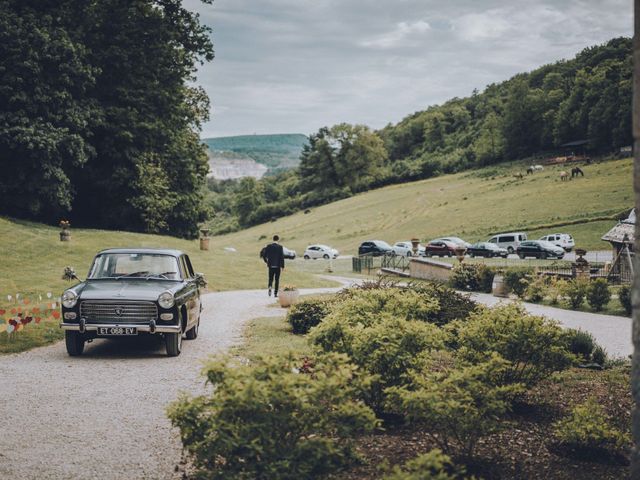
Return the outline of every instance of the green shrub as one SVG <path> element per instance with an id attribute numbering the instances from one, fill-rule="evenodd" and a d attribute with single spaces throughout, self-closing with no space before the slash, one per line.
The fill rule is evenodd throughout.
<path id="1" fill-rule="evenodd" d="M 574 309 L 578 309 L 582 304 L 584 300 L 586 293 L 588 284 L 587 281 L 580 279 L 576 279 L 568 281 L 563 284 L 562 295 L 567 298 L 569 306 Z"/>
<path id="2" fill-rule="evenodd" d="M 533 271 L 531 268 L 521 269 L 510 268 L 505 271 L 504 276 L 504 282 L 507 289 L 510 293 L 513 293 L 519 297 L 523 297 L 528 284 L 528 279 Z"/>
<path id="3" fill-rule="evenodd" d="M 383 480 L 464 480 L 466 471 L 464 467 L 454 465 L 449 456 L 443 454 L 440 449 L 435 449 L 425 454 L 420 455 L 415 458 L 408 461 L 401 467 L 396 465 L 392 471 L 383 477 Z"/>
<path id="4" fill-rule="evenodd" d="M 586 331 L 578 329 L 565 329 L 564 334 L 567 344 L 567 349 L 572 353 L 583 363 L 596 363 L 600 365 L 604 365 L 607 359 L 607 356 L 605 350 L 597 344 L 592 334 Z"/>
<path id="5" fill-rule="evenodd" d="M 632 303 L 631 290 L 629 286 L 623 285 L 619 290 L 618 294 L 620 302 L 627 315 L 632 315 Z"/>
<path id="6" fill-rule="evenodd" d="M 495 271 L 484 264 L 467 264 L 463 263 L 454 267 L 449 281 L 451 286 L 460 290 L 473 291 L 479 291 L 487 293 L 491 293 L 492 289 L 492 284 Z"/>
<path id="7" fill-rule="evenodd" d="M 588 304 L 596 311 L 601 311 L 609 302 L 611 298 L 611 295 L 608 284 L 606 279 L 602 278 L 599 278 L 594 280 L 588 285 L 586 293 Z"/>
<path id="8" fill-rule="evenodd" d="M 595 398 L 590 398 L 586 401 L 574 407 L 569 416 L 561 420 L 554 425 L 555 436 L 559 443 L 578 449 L 600 449 L 619 450 L 630 442 L 630 436 L 611 425 L 611 420 L 607 415 L 602 407 Z"/>
<path id="9" fill-rule="evenodd" d="M 541 275 L 536 275 L 535 277 L 528 279 L 526 287 L 523 296 L 526 300 L 536 303 L 542 301 L 546 295 L 549 285 L 547 276 Z"/>
<path id="10" fill-rule="evenodd" d="M 591 355 L 591 361 L 600 365 L 605 366 L 608 360 L 608 356 L 605 349 L 599 345 L 596 345 Z"/>
<path id="11" fill-rule="evenodd" d="M 403 319 L 384 314 L 372 320 L 369 325 L 351 324 L 342 312 L 329 315 L 320 325 L 310 332 L 311 342 L 325 352 L 335 352 L 347 354 L 353 363 L 372 376 L 365 394 L 366 403 L 378 412 L 382 411 L 384 400 L 384 390 L 388 387 L 403 384 L 406 380 L 406 374 L 409 369 L 415 368 L 422 352 L 444 348 L 445 333 L 435 325 L 423 322 Z"/>
<path id="12" fill-rule="evenodd" d="M 179 428 L 184 447 L 192 456 L 200 477 L 214 479 L 278 479 L 320 478 L 347 465 L 355 459 L 352 448 L 352 437 L 358 433 L 371 431 L 377 425 L 373 412 L 356 398 L 360 381 L 356 368 L 342 356 L 330 355 L 316 358 L 313 363 L 302 364 L 290 356 L 262 358 L 249 365 L 230 365 L 230 361 L 214 361 L 206 366 L 205 373 L 213 391 L 209 394 L 192 398 L 184 396 L 169 407 L 168 413 L 173 425 Z"/>
<path id="13" fill-rule="evenodd" d="M 458 319 L 465 319 L 480 306 L 466 295 L 460 294 L 451 288 L 439 283 L 432 282 L 411 285 L 409 288 L 417 293 L 436 299 L 439 306 L 438 310 L 430 315 L 428 321 L 441 326 Z"/>
<path id="14" fill-rule="evenodd" d="M 330 311 L 331 306 L 335 301 L 324 298 L 312 298 L 310 299 L 305 299 L 293 305 L 290 309 L 287 316 L 287 320 L 291 326 L 294 334 L 306 334 L 314 326 L 318 325 Z"/>
<path id="15" fill-rule="evenodd" d="M 560 301 L 562 299 L 564 290 L 565 290 L 567 281 L 561 278 L 560 278 L 554 276 L 550 278 L 549 283 L 547 290 L 547 294 L 549 298 L 552 305 L 557 305 Z"/>
<path id="16" fill-rule="evenodd" d="M 505 372 L 504 383 L 522 383 L 530 387 L 553 372 L 568 368 L 577 359 L 569 352 L 564 331 L 554 322 L 542 317 L 530 315 L 520 305 L 510 304 L 500 306 L 473 314 L 467 322 L 460 322 L 450 327 L 450 331 L 457 336 L 454 344 L 459 350 L 461 357 L 475 363 L 487 360 L 493 351 L 509 362 L 510 366 Z"/>
<path id="17" fill-rule="evenodd" d="M 458 453 L 467 458 L 471 458 L 478 441 L 482 437 L 499 431 L 504 425 L 499 418 L 509 411 L 513 396 L 523 391 L 522 385 L 502 385 L 501 380 L 510 368 L 509 364 L 495 353 L 490 355 L 486 361 L 473 365 L 464 365 L 452 368 L 430 368 L 413 371 L 410 377 L 412 383 L 408 386 L 389 388 L 387 392 L 389 400 L 393 407 L 405 413 L 409 421 L 423 426 L 424 430 L 445 453 Z"/>

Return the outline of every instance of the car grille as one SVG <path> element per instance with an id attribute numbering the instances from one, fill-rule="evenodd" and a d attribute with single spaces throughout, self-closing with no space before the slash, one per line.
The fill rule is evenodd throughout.
<path id="1" fill-rule="evenodd" d="M 151 302 L 143 302 L 129 303 L 115 302 L 111 303 L 101 302 L 83 301 L 80 306 L 80 317 L 86 319 L 87 323 L 103 323 L 107 322 L 138 323 L 146 323 L 153 319 L 157 319 L 158 312 L 155 304 Z"/>

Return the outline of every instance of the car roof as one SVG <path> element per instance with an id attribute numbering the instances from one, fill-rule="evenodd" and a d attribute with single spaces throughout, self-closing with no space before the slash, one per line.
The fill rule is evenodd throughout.
<path id="1" fill-rule="evenodd" d="M 178 257 L 184 254 L 184 252 L 175 249 L 153 248 L 112 248 L 99 251 L 98 254 L 123 254 L 142 253 L 146 254 L 167 255 L 171 256 Z"/>

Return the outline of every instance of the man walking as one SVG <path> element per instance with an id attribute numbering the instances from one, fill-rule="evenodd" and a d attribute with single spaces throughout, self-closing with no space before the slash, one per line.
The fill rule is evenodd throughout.
<path id="1" fill-rule="evenodd" d="M 268 295 L 271 296 L 272 284 L 274 288 L 274 296 L 277 297 L 278 295 L 279 282 L 281 270 L 285 268 L 284 261 L 284 256 L 283 247 L 278 243 L 279 239 L 279 235 L 273 235 L 273 243 L 269 244 L 263 249 L 264 253 L 262 257 L 268 268 Z"/>

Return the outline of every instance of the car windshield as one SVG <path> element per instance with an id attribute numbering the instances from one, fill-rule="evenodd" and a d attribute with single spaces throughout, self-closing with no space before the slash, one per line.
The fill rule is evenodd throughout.
<path id="1" fill-rule="evenodd" d="M 180 279 L 180 276 L 177 259 L 170 255 L 143 253 L 105 253 L 97 256 L 94 261 L 88 277 L 89 279 L 122 278 L 156 278 L 172 280 Z"/>
<path id="2" fill-rule="evenodd" d="M 545 248 L 556 249 L 558 248 L 556 244 L 546 241 L 539 241 L 538 243 Z"/>
<path id="3" fill-rule="evenodd" d="M 391 247 L 387 242 L 383 241 L 375 241 L 376 245 L 383 248 L 391 249 Z"/>

